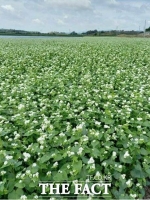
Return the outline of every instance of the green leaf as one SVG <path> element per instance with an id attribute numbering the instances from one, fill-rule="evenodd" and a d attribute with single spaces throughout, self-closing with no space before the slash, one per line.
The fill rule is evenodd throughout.
<path id="1" fill-rule="evenodd" d="M 67 173 L 64 171 L 60 172 L 62 173 L 57 173 L 57 174 L 53 176 L 54 181 L 59 181 L 57 182 L 64 181 L 68 180 Z"/>
<path id="2" fill-rule="evenodd" d="M 13 190 L 12 192 L 8 194 L 8 199 L 20 199 L 20 198 L 23 194 L 23 193 L 22 189 L 16 189 L 18 190 Z"/>
<path id="3" fill-rule="evenodd" d="M 46 161 L 50 160 L 51 156 L 51 153 L 46 153 L 40 160 L 41 163 L 48 162 Z"/>
<path id="4" fill-rule="evenodd" d="M 148 152 L 143 148 L 141 148 L 140 151 L 142 155 L 148 155 Z"/>
<path id="5" fill-rule="evenodd" d="M 95 147 L 92 151 L 93 157 L 96 157 L 94 158 L 100 157 L 100 151 L 96 148 Z"/>
<path id="6" fill-rule="evenodd" d="M 82 168 L 82 161 L 81 160 L 79 161 L 74 163 L 73 165 L 74 169 L 78 172 L 80 172 Z"/>
<path id="7" fill-rule="evenodd" d="M 137 169 L 133 169 L 131 172 L 131 176 L 134 178 L 145 178 L 145 173 L 142 171 Z"/>
<path id="8" fill-rule="evenodd" d="M 150 127 L 150 122 L 149 121 L 145 121 L 142 125 L 146 127 Z"/>

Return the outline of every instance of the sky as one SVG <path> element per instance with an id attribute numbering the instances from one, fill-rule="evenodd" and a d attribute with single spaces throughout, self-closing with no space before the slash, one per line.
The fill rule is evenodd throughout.
<path id="1" fill-rule="evenodd" d="M 150 0 L 0 0 L 0 28 L 9 29 L 25 30 L 30 31 L 51 32 L 55 31 L 64 32 L 70 32 L 74 31 L 79 32 L 83 32 L 89 30 L 129 30 L 144 30 L 144 23 L 146 19 L 146 27 L 148 28 L 150 25 Z"/>

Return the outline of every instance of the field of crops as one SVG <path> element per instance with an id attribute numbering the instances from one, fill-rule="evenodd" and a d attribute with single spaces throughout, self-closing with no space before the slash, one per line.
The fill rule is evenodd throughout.
<path id="1" fill-rule="evenodd" d="M 62 39 L 0 39 L 0 199 L 42 199 L 39 182 L 44 181 L 61 182 L 88 181 L 87 175 L 91 175 L 96 181 L 100 175 L 104 176 L 111 175 L 111 188 L 109 188 L 109 198 L 103 193 L 100 195 L 105 199 L 130 199 L 143 198 L 145 194 L 145 186 L 149 184 L 150 170 L 150 53 L 150 39 L 102 38 L 87 38 Z M 82 194 L 85 199 L 92 199 L 91 195 L 87 196 Z M 75 195 L 74 199 L 82 199 L 82 198 Z M 53 195 L 49 195 L 49 199 L 54 199 Z M 72 184 L 71 187 L 70 194 L 73 194 Z M 68 199 L 66 196 L 59 199 Z"/>

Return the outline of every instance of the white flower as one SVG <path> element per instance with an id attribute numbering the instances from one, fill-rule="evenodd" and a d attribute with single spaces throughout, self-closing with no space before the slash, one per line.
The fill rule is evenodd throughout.
<path id="1" fill-rule="evenodd" d="M 132 135 L 130 133 L 128 137 L 131 138 L 132 138 Z"/>
<path id="2" fill-rule="evenodd" d="M 20 197 L 20 199 L 25 200 L 27 199 L 27 196 L 23 195 Z"/>
<path id="3" fill-rule="evenodd" d="M 98 179 L 99 180 L 102 178 L 100 173 L 101 172 L 97 171 L 94 177 L 94 180 Z"/>
<path id="4" fill-rule="evenodd" d="M 69 151 L 67 151 L 67 152 L 68 156 L 70 157 L 76 153 Z"/>
<path id="5" fill-rule="evenodd" d="M 24 121 L 25 125 L 29 123 L 30 121 L 31 120 L 26 120 Z"/>
<path id="6" fill-rule="evenodd" d="M 106 129 L 111 128 L 107 125 L 104 125 L 105 130 Z"/>
<path id="7" fill-rule="evenodd" d="M 117 153 L 114 151 L 113 150 L 112 156 L 115 157 L 116 157 Z"/>
<path id="8" fill-rule="evenodd" d="M 95 163 L 93 163 L 90 167 L 90 169 L 95 169 Z"/>
<path id="9" fill-rule="evenodd" d="M 13 156 L 11 156 L 7 155 L 6 158 L 6 160 L 9 160 L 13 158 Z"/>
<path id="10" fill-rule="evenodd" d="M 127 150 L 124 155 L 124 158 L 126 158 L 131 155 L 129 153 Z"/>
<path id="11" fill-rule="evenodd" d="M 27 169 L 26 174 L 30 175 L 28 174 L 31 174 L 31 172 L 32 171 L 28 170 Z"/>
<path id="12" fill-rule="evenodd" d="M 33 173 L 33 177 L 37 177 L 38 179 L 39 173 L 37 171 L 34 175 Z"/>
<path id="13" fill-rule="evenodd" d="M 58 166 L 58 162 L 55 162 L 53 165 L 54 169 L 55 168 Z"/>
<path id="14" fill-rule="evenodd" d="M 21 109 L 25 107 L 23 106 L 25 105 L 22 104 L 18 105 L 18 110 L 22 110 Z"/>
<path id="15" fill-rule="evenodd" d="M 38 199 L 38 196 L 36 195 L 35 194 L 34 199 Z"/>
<path id="16" fill-rule="evenodd" d="M 7 165 L 8 163 L 8 161 L 6 161 L 5 160 L 4 165 Z"/>
<path id="17" fill-rule="evenodd" d="M 6 173 L 6 171 L 1 171 L 1 175 L 7 174 Z"/>
<path id="18" fill-rule="evenodd" d="M 101 122 L 95 121 L 95 125 L 96 125 L 100 126 L 101 124 Z"/>
<path id="19" fill-rule="evenodd" d="M 87 140 L 88 142 L 88 138 L 85 134 L 82 138 L 82 141 L 86 142 Z"/>
<path id="20" fill-rule="evenodd" d="M 37 165 L 38 164 L 34 163 L 33 162 L 32 167 L 36 167 Z"/>
<path id="21" fill-rule="evenodd" d="M 134 139 L 136 144 L 138 144 L 139 139 L 137 138 Z"/>
<path id="22" fill-rule="evenodd" d="M 19 134 L 16 134 L 14 139 L 16 140 L 21 136 Z"/>
<path id="23" fill-rule="evenodd" d="M 55 157 L 56 154 L 54 152 L 51 156 L 51 157 Z"/>
<path id="24" fill-rule="evenodd" d="M 123 174 L 121 175 L 122 179 L 125 179 L 126 175 L 127 174 Z"/>
<path id="25" fill-rule="evenodd" d="M 60 137 L 64 137 L 66 135 L 64 133 L 60 133 L 59 135 Z"/>
<path id="26" fill-rule="evenodd" d="M 126 183 L 127 186 L 130 187 L 132 186 L 132 183 L 130 178 Z"/>
<path id="27" fill-rule="evenodd" d="M 24 161 L 26 161 L 32 156 L 28 153 L 24 152 L 23 154 L 24 158 L 25 156 Z"/>
<path id="28" fill-rule="evenodd" d="M 108 99 L 111 99 L 112 97 L 112 95 L 108 95 Z"/>
<path id="29" fill-rule="evenodd" d="M 40 149 L 43 150 L 44 148 L 44 146 L 42 145 L 40 145 Z"/>
<path id="30" fill-rule="evenodd" d="M 135 194 L 130 194 L 131 197 L 136 198 L 138 196 Z"/>
<path id="31" fill-rule="evenodd" d="M 90 179 L 86 179 L 85 181 L 86 183 L 90 182 Z"/>
<path id="32" fill-rule="evenodd" d="M 70 169 L 70 165 L 67 165 L 67 169 Z"/>
<path id="33" fill-rule="evenodd" d="M 79 155 L 81 155 L 83 150 L 83 149 L 84 148 L 80 147 L 77 153 Z"/>
<path id="34" fill-rule="evenodd" d="M 78 180 L 73 180 L 73 184 L 77 184 L 78 182 Z"/>
<path id="35" fill-rule="evenodd" d="M 22 180 L 25 176 L 25 174 L 22 174 L 21 177 Z"/>
<path id="36" fill-rule="evenodd" d="M 47 176 L 50 176 L 51 175 L 51 171 L 48 171 L 47 174 Z"/>
<path id="37" fill-rule="evenodd" d="M 105 167 L 107 163 L 105 162 L 103 162 L 102 165 L 103 166 Z"/>
<path id="38" fill-rule="evenodd" d="M 17 180 L 19 177 L 20 179 L 21 173 L 18 173 L 16 176 Z"/>
<path id="39" fill-rule="evenodd" d="M 137 118 L 138 121 L 142 121 L 142 118 Z"/>
<path id="40" fill-rule="evenodd" d="M 88 164 L 93 164 L 95 162 L 93 158 L 94 157 L 91 157 L 88 162 Z"/>
<path id="41" fill-rule="evenodd" d="M 76 126 L 76 130 L 81 130 L 82 129 L 84 124 L 79 124 L 81 125 Z"/>

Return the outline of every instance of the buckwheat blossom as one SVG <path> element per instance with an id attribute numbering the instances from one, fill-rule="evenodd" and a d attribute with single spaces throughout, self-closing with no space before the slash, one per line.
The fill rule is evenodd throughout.
<path id="1" fill-rule="evenodd" d="M 142 121 L 142 118 L 137 118 L 138 121 Z"/>
<path id="2" fill-rule="evenodd" d="M 126 175 L 127 174 L 123 174 L 121 175 L 122 179 L 125 179 Z"/>
<path id="3" fill-rule="evenodd" d="M 104 125 L 104 126 L 105 129 L 109 129 L 111 127 L 107 125 Z"/>
<path id="4" fill-rule="evenodd" d="M 8 163 L 8 161 L 4 161 L 4 165 L 7 165 Z"/>
<path id="5" fill-rule="evenodd" d="M 34 177 L 38 178 L 39 174 L 37 171 L 34 175 L 33 173 L 33 177 Z"/>
<path id="6" fill-rule="evenodd" d="M 52 175 L 51 174 L 51 171 L 49 171 L 45 174 L 48 176 Z"/>
<path id="7" fill-rule="evenodd" d="M 21 177 L 21 173 L 18 173 L 16 176 L 17 180 L 18 179 Z"/>
<path id="8" fill-rule="evenodd" d="M 23 154 L 24 158 L 25 156 L 24 161 L 26 161 L 32 156 L 28 153 L 24 152 Z"/>
<path id="9" fill-rule="evenodd" d="M 95 125 L 96 125 L 100 126 L 101 124 L 101 122 L 95 121 Z"/>
<path id="10" fill-rule="evenodd" d="M 117 154 L 115 151 L 113 151 L 112 156 L 113 157 L 115 158 Z"/>
<path id="11" fill-rule="evenodd" d="M 67 151 L 68 156 L 71 157 L 71 156 L 75 155 L 75 153 L 70 151 Z"/>
<path id="12" fill-rule="evenodd" d="M 37 165 L 38 164 L 34 163 L 33 162 L 32 167 L 36 167 Z"/>
<path id="13" fill-rule="evenodd" d="M 106 162 L 102 162 L 102 166 L 106 167 L 105 166 L 108 164 Z"/>
<path id="14" fill-rule="evenodd" d="M 80 147 L 77 153 L 79 155 L 81 155 L 83 150 L 83 149 L 84 148 Z"/>
<path id="15" fill-rule="evenodd" d="M 28 175 L 32 173 L 31 172 L 30 170 L 26 170 L 26 174 Z"/>
<path id="16" fill-rule="evenodd" d="M 20 110 L 25 107 L 23 104 L 19 104 L 21 105 L 18 105 L 18 110 Z"/>
<path id="17" fill-rule="evenodd" d="M 44 148 L 44 146 L 42 145 L 40 145 L 40 149 L 43 150 Z"/>
<path id="18" fill-rule="evenodd" d="M 6 155 L 8 156 L 4 157 L 7 159 L 5 160 L 9 160 L 13 158 L 13 156 Z"/>
<path id="19" fill-rule="evenodd" d="M 88 162 L 88 164 L 92 164 L 96 162 L 94 160 L 93 157 L 91 157 Z"/>
<path id="20" fill-rule="evenodd" d="M 51 156 L 51 157 L 55 157 L 56 155 L 54 152 Z"/>
<path id="21" fill-rule="evenodd" d="M 97 171 L 94 177 L 94 180 L 98 180 L 102 179 L 102 177 L 99 171 Z"/>
<path id="22" fill-rule="evenodd" d="M 129 152 L 127 150 L 124 155 L 124 158 L 126 158 L 130 156 Z"/>
<path id="23" fill-rule="evenodd" d="M 130 194 L 131 197 L 136 198 L 138 196 L 135 194 Z"/>
<path id="24" fill-rule="evenodd" d="M 142 185 L 139 183 L 137 183 L 136 186 L 142 189 Z"/>
<path id="25" fill-rule="evenodd" d="M 19 198 L 22 200 L 26 200 L 27 198 L 27 196 L 23 195 Z"/>
<path id="26" fill-rule="evenodd" d="M 95 169 L 95 163 L 93 163 L 90 167 L 90 169 Z"/>
<path id="27" fill-rule="evenodd" d="M 24 179 L 25 175 L 26 174 L 22 174 L 21 177 L 21 179 Z"/>
<path id="28" fill-rule="evenodd" d="M 132 182 L 130 178 L 126 183 L 127 186 L 130 187 L 132 186 Z"/>
<path id="29" fill-rule="evenodd" d="M 64 133 L 60 133 L 59 135 L 60 137 L 64 137 L 66 135 Z"/>
<path id="30" fill-rule="evenodd" d="M 67 165 L 67 169 L 70 169 L 70 165 Z"/>
<path id="31" fill-rule="evenodd" d="M 2 176 L 6 174 L 6 170 L 5 172 L 4 170 L 0 172 Z"/>
<path id="32" fill-rule="evenodd" d="M 58 166 L 58 162 L 55 162 L 53 165 L 54 169 L 55 168 Z"/>
<path id="33" fill-rule="evenodd" d="M 78 182 L 78 180 L 73 180 L 73 184 L 77 184 Z"/>
<path id="34" fill-rule="evenodd" d="M 85 142 L 89 140 L 87 136 L 85 135 L 83 136 L 82 137 L 82 141 Z"/>

